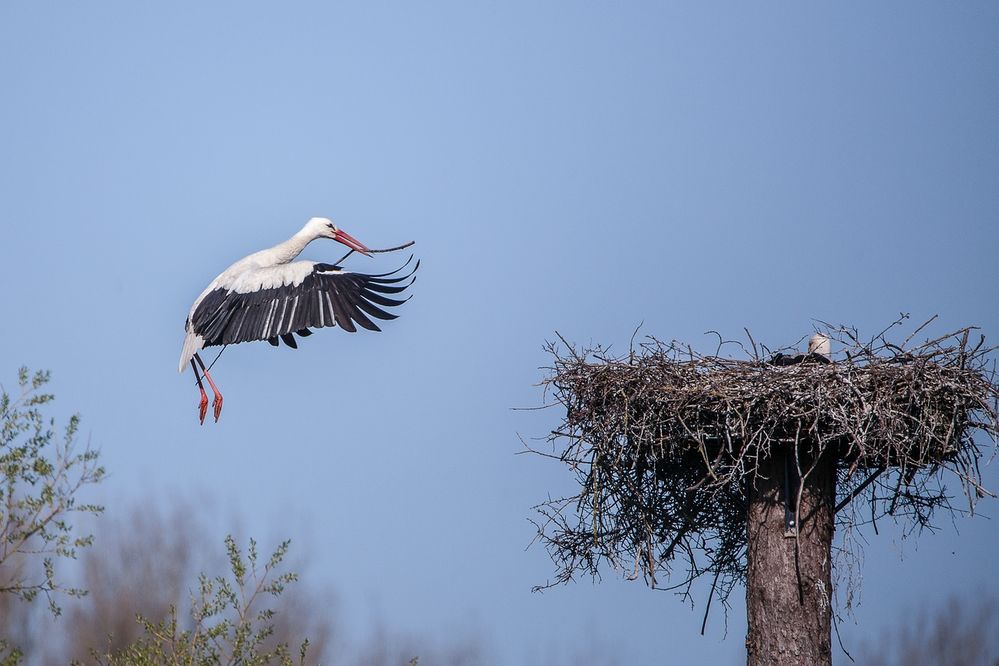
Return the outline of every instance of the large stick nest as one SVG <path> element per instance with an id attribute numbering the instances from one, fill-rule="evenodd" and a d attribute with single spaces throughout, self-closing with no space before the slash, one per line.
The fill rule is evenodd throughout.
<path id="1" fill-rule="evenodd" d="M 602 562 L 659 588 L 658 575 L 671 574 L 679 562 L 686 571 L 667 586 L 689 592 L 692 580 L 707 572 L 713 579 L 712 589 L 723 599 L 745 575 L 746 491 L 760 461 L 778 447 L 811 456 L 834 456 L 837 462 L 837 526 L 852 527 L 888 516 L 916 529 L 930 526 L 935 509 L 970 510 L 985 494 L 980 473 L 984 441 L 993 451 L 998 433 L 996 367 L 982 337 L 971 341 L 971 327 L 915 346 L 909 343 L 918 330 L 897 345 L 886 338 L 887 330 L 865 343 L 853 329 L 826 327 L 825 333 L 835 341 L 833 362 L 775 366 L 772 351 L 754 344 L 720 343 L 714 355 L 701 355 L 685 345 L 650 339 L 623 357 L 613 357 L 601 348 L 578 350 L 565 343 L 548 345 L 555 362 L 543 384 L 565 411 L 564 421 L 549 437 L 555 456 L 574 470 L 580 492 L 539 505 L 538 535 L 557 564 L 557 575 L 548 585 L 569 581 L 580 571 L 597 576 Z M 947 477 L 961 485 L 968 509 L 956 509 L 943 482 Z M 742 350 L 742 361 L 720 355 L 731 344 Z"/>

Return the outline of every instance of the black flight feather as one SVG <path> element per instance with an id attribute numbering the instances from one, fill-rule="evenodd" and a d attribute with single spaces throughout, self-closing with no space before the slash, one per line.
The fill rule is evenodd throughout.
<path id="1" fill-rule="evenodd" d="M 312 334 L 311 328 L 338 326 L 349 332 L 355 332 L 358 326 L 375 331 L 379 330 L 373 319 L 390 320 L 397 316 L 385 310 L 399 306 L 407 300 L 386 296 L 402 292 L 412 286 L 419 261 L 408 270 L 412 260 L 412 255 L 403 266 L 391 272 L 371 275 L 349 272 L 330 264 L 314 263 L 313 270 L 300 284 L 279 286 L 246 293 L 241 293 L 220 288 L 212 291 L 199 303 L 191 317 L 188 330 L 204 338 L 204 347 L 264 339 L 276 346 L 279 338 L 294 348 L 297 344 L 291 333 L 304 337 Z"/>

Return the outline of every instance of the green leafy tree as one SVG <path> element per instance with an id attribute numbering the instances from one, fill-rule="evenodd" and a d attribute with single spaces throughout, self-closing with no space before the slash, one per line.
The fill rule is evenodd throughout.
<path id="1" fill-rule="evenodd" d="M 298 579 L 294 572 L 277 573 L 277 569 L 286 554 L 290 542 L 284 541 L 260 568 L 256 544 L 251 538 L 245 557 L 231 536 L 227 536 L 225 542 L 230 568 L 230 575 L 211 578 L 203 574 L 199 577 L 199 592 L 192 601 L 191 628 L 182 630 L 175 606 L 164 621 L 157 622 L 138 616 L 145 635 L 124 650 L 108 654 L 92 653 L 94 661 L 102 666 L 150 666 L 166 664 L 182 666 L 220 665 L 261 666 L 268 664 L 293 665 L 304 664 L 309 644 L 306 638 L 293 655 L 288 643 L 280 643 L 271 649 L 267 649 L 267 640 L 273 633 L 274 610 L 265 603 L 280 596 L 288 584 Z"/>
<path id="2" fill-rule="evenodd" d="M 44 414 L 44 409 L 55 397 L 43 391 L 51 375 L 42 371 L 31 373 L 24 366 L 18 372 L 18 391 L 11 393 L 0 385 L 0 592 L 30 602 L 40 595 L 44 596 L 52 613 L 57 616 L 61 610 L 57 602 L 58 595 L 82 596 L 86 591 L 62 584 L 57 577 L 57 562 L 61 559 L 76 559 L 78 550 L 92 545 L 93 535 L 79 533 L 70 520 L 77 514 L 101 515 L 104 507 L 78 502 L 78 496 L 83 487 L 100 482 L 106 473 L 98 463 L 98 452 L 87 446 L 78 451 L 76 439 L 80 420 L 78 414 L 71 417 L 58 437 L 55 419 Z M 7 659 L 16 659 L 17 649 L 0 642 L 0 663 Z"/>

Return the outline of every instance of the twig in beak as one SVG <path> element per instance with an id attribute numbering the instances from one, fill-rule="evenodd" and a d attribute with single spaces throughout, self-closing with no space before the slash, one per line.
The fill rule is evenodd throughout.
<path id="1" fill-rule="evenodd" d="M 410 241 L 406 243 L 395 247 L 383 249 L 368 249 L 367 251 L 371 254 L 392 252 L 407 248 L 415 244 L 415 241 Z M 354 253 L 355 249 L 351 249 L 333 265 L 337 266 L 347 259 L 350 255 Z"/>

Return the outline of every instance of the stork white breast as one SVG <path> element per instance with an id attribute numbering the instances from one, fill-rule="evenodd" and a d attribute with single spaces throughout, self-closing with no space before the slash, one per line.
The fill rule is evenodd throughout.
<path id="1" fill-rule="evenodd" d="M 313 270 L 314 262 L 301 261 L 283 265 L 254 269 L 242 273 L 235 278 L 228 289 L 237 293 L 249 293 L 286 286 L 296 286 L 302 283 Z"/>

